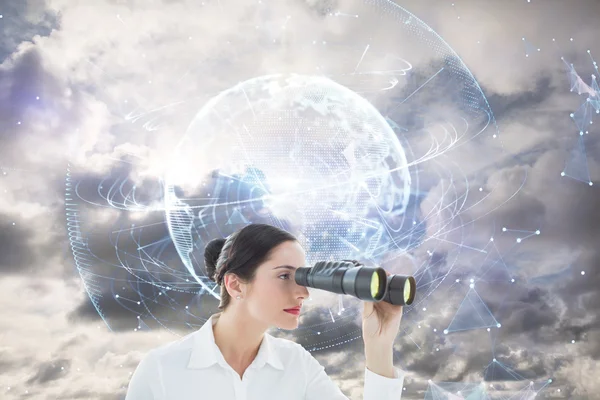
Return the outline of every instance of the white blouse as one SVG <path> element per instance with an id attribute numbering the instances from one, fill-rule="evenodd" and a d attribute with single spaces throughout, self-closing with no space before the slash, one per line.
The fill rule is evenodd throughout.
<path id="1" fill-rule="evenodd" d="M 212 327 L 216 322 L 221 313 L 213 314 L 200 329 L 176 341 L 150 351 L 142 360 L 136 369 L 131 379 L 125 400 L 200 400 L 204 399 L 235 400 L 349 400 L 326 374 L 323 367 L 310 353 L 297 343 L 265 334 L 256 357 L 244 373 L 242 378 L 228 365 L 215 342 Z M 397 400 L 401 398 L 404 376 L 402 371 L 395 367 L 395 378 L 389 378 L 378 375 L 365 368 L 364 391 L 363 400 Z"/>

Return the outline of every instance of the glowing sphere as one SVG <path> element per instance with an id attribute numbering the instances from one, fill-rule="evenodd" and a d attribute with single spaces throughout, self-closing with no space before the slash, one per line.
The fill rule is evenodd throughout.
<path id="1" fill-rule="evenodd" d="M 410 177 L 404 151 L 395 134 L 386 121 L 368 101 L 349 89 L 327 78 L 290 74 L 258 77 L 241 83 L 213 97 L 197 114 L 178 147 L 165 180 L 165 206 L 169 230 L 181 259 L 192 276 L 216 296 L 212 283 L 207 280 L 203 263 L 203 249 L 207 242 L 216 237 L 225 237 L 246 224 L 261 222 L 281 227 L 295 234 L 307 250 L 307 261 L 353 259 L 376 261 L 394 245 L 393 232 L 398 232 L 409 197 Z"/>

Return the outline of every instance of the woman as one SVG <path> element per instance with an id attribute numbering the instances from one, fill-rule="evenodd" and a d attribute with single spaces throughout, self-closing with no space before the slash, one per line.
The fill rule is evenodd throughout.
<path id="1" fill-rule="evenodd" d="M 298 325 L 300 310 L 309 293 L 306 288 L 295 283 L 294 274 L 296 268 L 306 266 L 305 252 L 292 234 L 269 225 L 251 224 L 232 234 L 226 239 L 214 239 L 205 248 L 205 263 L 208 273 L 221 287 L 220 312 L 214 315 L 197 331 L 177 341 L 153 350 L 141 361 L 131 379 L 126 400 L 189 400 L 194 399 L 297 400 L 341 400 L 347 398 L 325 373 L 324 369 L 310 353 L 297 343 L 269 335 L 266 331 L 273 326 L 288 330 L 295 329 Z M 366 362 L 364 389 L 364 400 L 400 400 L 404 375 L 401 371 L 393 367 L 392 346 L 399 329 L 403 308 L 385 303 L 364 302 L 363 317 L 363 334 Z"/>

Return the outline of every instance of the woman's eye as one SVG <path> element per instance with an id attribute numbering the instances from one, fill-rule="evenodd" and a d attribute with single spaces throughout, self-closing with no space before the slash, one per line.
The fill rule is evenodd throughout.
<path id="1" fill-rule="evenodd" d="M 280 275 L 279 277 L 285 279 L 283 280 L 288 279 L 289 279 L 290 274 L 282 274 L 284 275 Z"/>

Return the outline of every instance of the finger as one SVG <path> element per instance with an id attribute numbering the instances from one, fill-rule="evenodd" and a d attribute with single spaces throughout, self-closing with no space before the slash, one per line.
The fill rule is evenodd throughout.
<path id="1" fill-rule="evenodd" d="M 373 311 L 373 303 L 368 301 L 363 301 L 364 305 L 363 310 L 363 314 L 365 317 L 370 315 Z"/>

